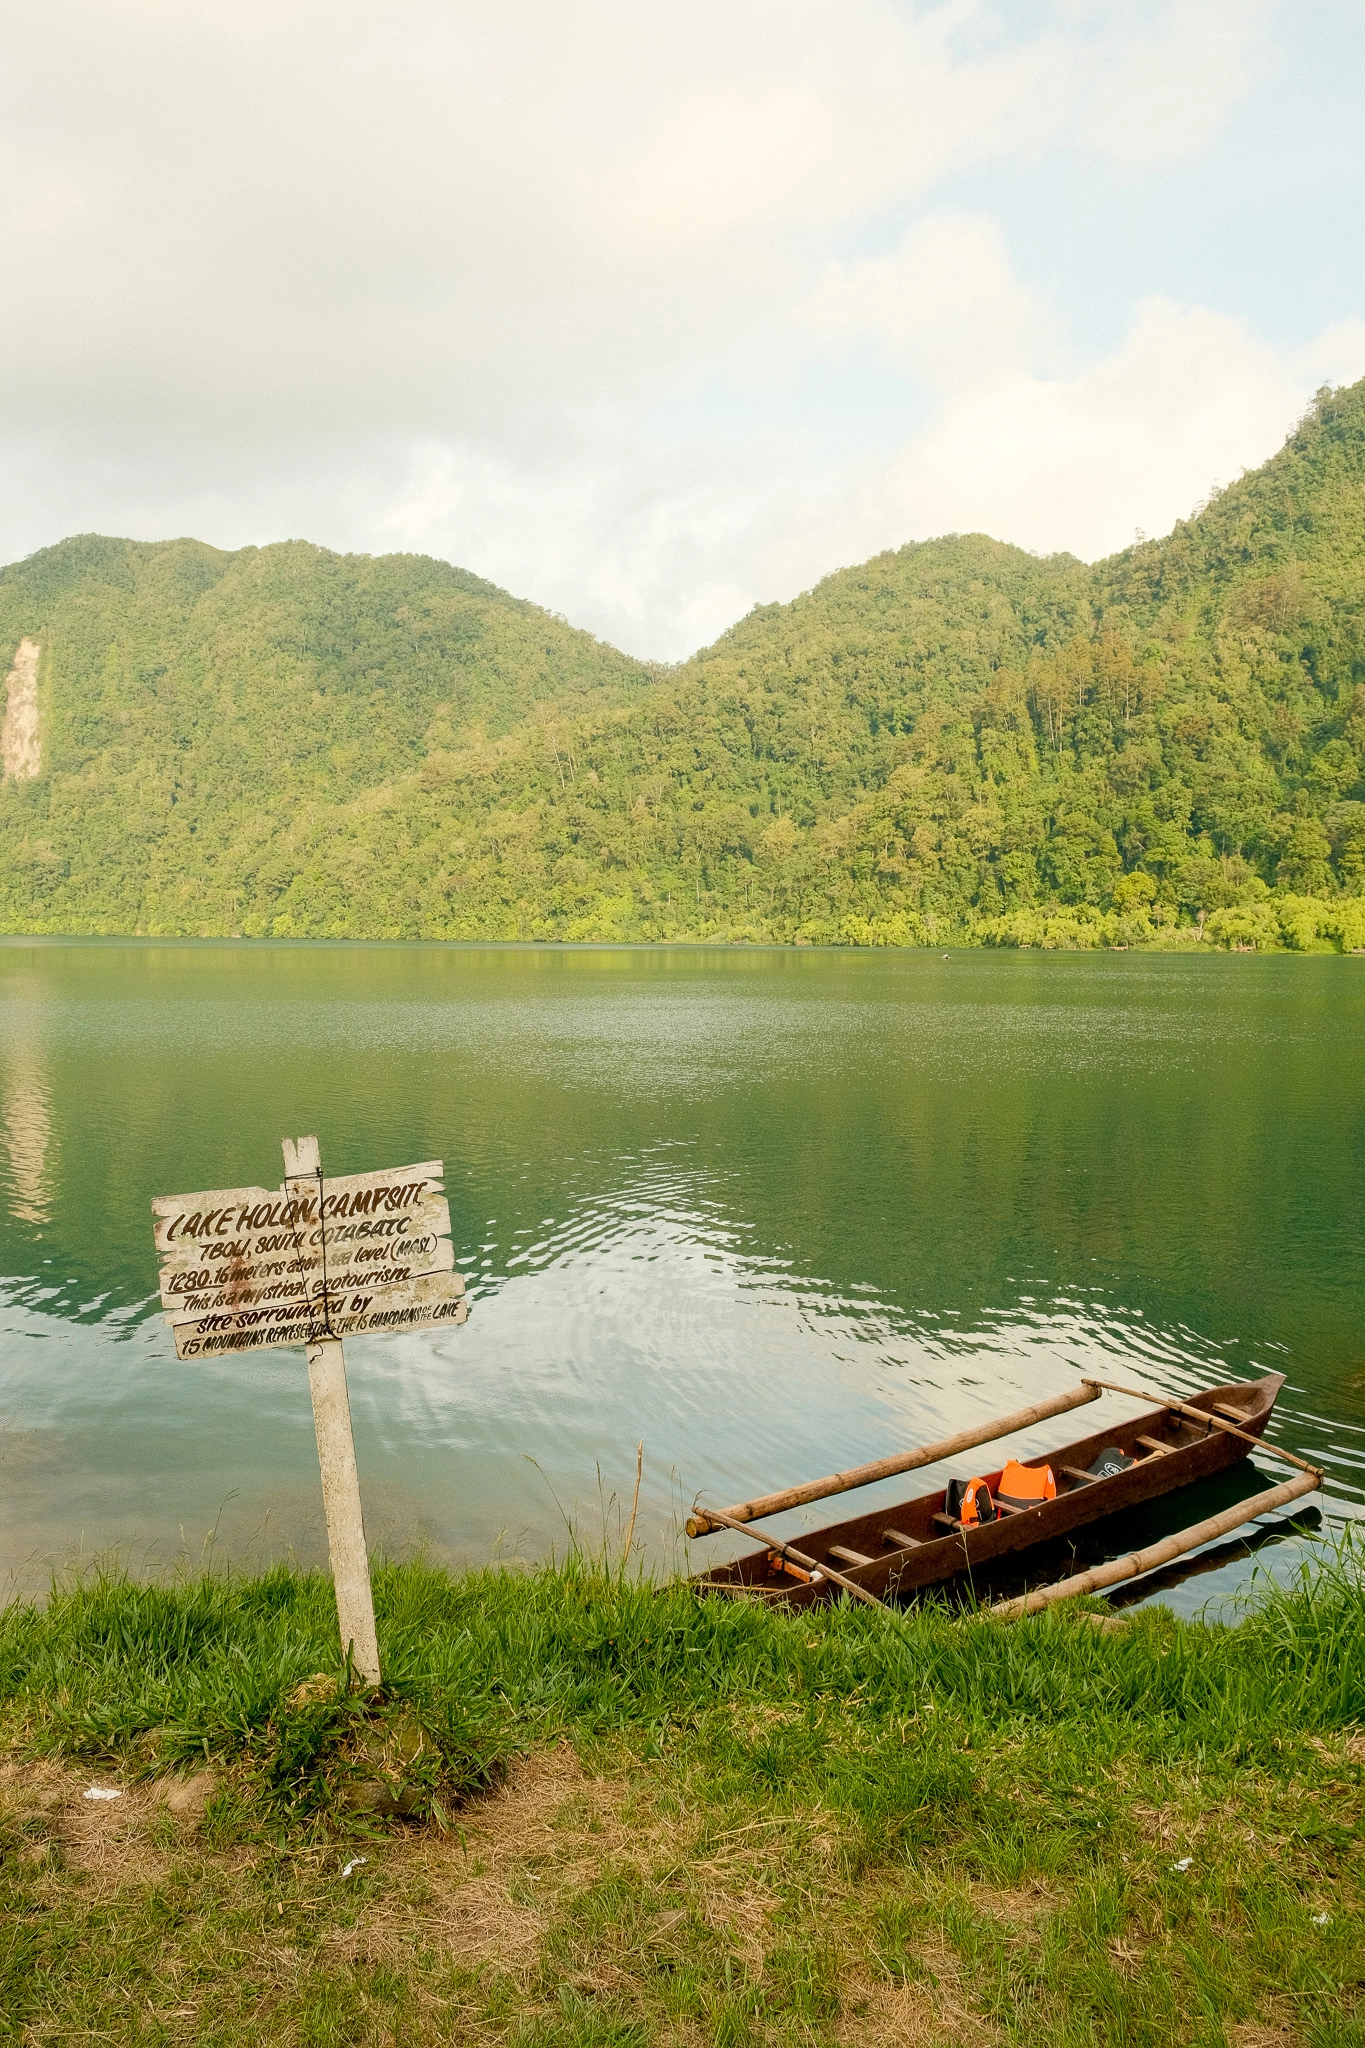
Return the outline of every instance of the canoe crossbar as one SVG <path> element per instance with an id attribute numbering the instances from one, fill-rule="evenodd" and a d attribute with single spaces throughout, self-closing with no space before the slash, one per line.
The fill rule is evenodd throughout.
<path id="1" fill-rule="evenodd" d="M 1204 1424 L 1206 1431 L 1216 1428 L 1271 1456 L 1293 1465 L 1305 1473 L 1316 1472 L 1315 1468 L 1296 1454 L 1258 1434 L 1253 1434 L 1233 1423 L 1226 1412 L 1215 1409 L 1202 1409 L 1169 1397 L 1164 1397 L 1159 1404 L 1169 1413 L 1176 1414 L 1187 1420 Z M 1082 1383 L 1095 1388 L 1117 1393 L 1142 1401 L 1154 1398 L 1147 1393 L 1115 1383 L 1088 1378 Z M 1150 1438 L 1138 1437 L 1139 1443 L 1150 1444 Z M 1153 1447 L 1165 1450 L 1175 1447 L 1162 1445 Z"/>
<path id="2" fill-rule="evenodd" d="M 746 1523 L 940 1461 L 1098 1399 L 1101 1388 L 1091 1381 L 1081 1386 L 1054 1398 L 930 1444 L 746 1502 L 721 1511 L 707 1510 L 697 1505 L 685 1524 L 688 1536 L 696 1538 L 739 1523 Z"/>
<path id="3" fill-rule="evenodd" d="M 826 1578 L 863 1604 L 879 1608 L 887 1605 L 865 1588 L 848 1578 L 828 1562 L 822 1562 L 789 1544 L 765 1536 L 723 1515 L 721 1525 L 769 1548 L 771 1553 L 798 1566 L 803 1576 L 810 1573 L 815 1579 Z"/>

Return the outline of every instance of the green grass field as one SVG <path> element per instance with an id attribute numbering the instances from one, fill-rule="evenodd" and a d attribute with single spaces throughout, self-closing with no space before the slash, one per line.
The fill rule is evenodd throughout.
<path id="1" fill-rule="evenodd" d="M 641 2048 L 650 2044 L 1301 2043 L 1327 2048 L 1365 2041 L 1365 1890 L 1360 1851 L 1365 1785 L 1365 1589 L 1349 1558 L 1254 1607 L 1235 1630 L 1179 1623 L 1157 1608 L 1110 1632 L 1063 1608 L 1015 1625 L 925 1607 L 902 1617 L 844 1607 L 797 1616 L 633 1584 L 581 1561 L 527 1575 L 387 1567 L 375 1581 L 387 1690 L 378 1705 L 344 1693 L 329 1582 L 285 1571 L 157 1586 L 101 1579 L 0 1617 L 0 2040 L 220 2044 L 497 2043 L 533 2048 Z"/>

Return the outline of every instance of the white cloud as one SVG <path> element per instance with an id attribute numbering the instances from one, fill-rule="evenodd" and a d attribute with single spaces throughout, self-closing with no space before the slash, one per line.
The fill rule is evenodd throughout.
<path id="1" fill-rule="evenodd" d="M 349 0 L 217 0 L 189 10 L 147 0 L 50 0 L 12 15 L 4 32 L 11 91 L 2 116 L 7 176 L 0 208 L 0 265 L 25 282 L 24 317 L 0 324 L 0 424 L 137 422 L 144 430 L 296 441 L 379 432 L 486 434 L 608 394 L 652 395 L 662 378 L 712 375 L 781 351 L 792 308 L 840 235 L 917 204 L 940 176 L 1090 136 L 1097 90 L 1139 122 L 1168 71 L 1184 69 L 1192 22 L 1226 13 L 1210 0 L 1142 17 L 1115 5 L 1039 12 L 1035 29 L 1005 44 L 995 10 L 963 0 L 917 10 L 893 0 L 695 0 L 686 11 L 639 7 L 634 0 L 400 1 L 382 12 Z M 1170 149 L 1186 146 L 1169 107 L 1156 124 Z M 1182 117 L 1202 135 L 1209 107 L 1198 101 Z M 1242 42 L 1259 42 L 1254 8 Z"/>
<path id="2" fill-rule="evenodd" d="M 1056 349 L 1058 322 L 1039 294 L 1014 276 L 998 224 L 977 214 L 935 214 L 916 220 L 892 251 L 850 263 L 833 261 L 807 305 L 812 325 L 831 339 L 870 340 L 893 364 L 943 390 L 969 386 L 1008 367 L 1026 369 Z"/>
<path id="3" fill-rule="evenodd" d="M 757 598 L 785 595 L 833 564 L 917 533 L 981 525 L 1036 546 L 1106 547 L 1187 507 L 1216 474 L 1266 453 L 1303 397 L 1301 365 L 1212 314 L 1147 307 L 1112 357 L 1078 365 L 1070 308 L 1016 268 L 986 192 L 1053 152 L 1086 176 L 1116 165 L 1168 170 L 1205 147 L 1266 59 L 1271 0 L 1059 0 L 1024 11 L 999 0 L 696 0 L 684 11 L 619 0 L 396 0 L 384 10 L 353 0 L 49 0 L 10 14 L 2 33 L 11 90 L 0 113 L 0 270 L 11 283 L 0 333 L 0 554 L 10 557 L 74 529 L 198 533 L 223 545 L 303 533 L 335 546 L 422 548 L 447 555 L 645 652 L 683 653 Z M 944 181 L 973 179 L 971 205 L 948 205 Z"/>
<path id="4" fill-rule="evenodd" d="M 1137 9 L 1122 0 L 1079 0 L 1067 10 L 1075 23 L 1099 17 L 1107 32 L 1077 90 L 1078 131 L 1088 147 L 1125 167 L 1168 166 L 1205 148 L 1236 104 L 1271 63 L 1268 34 L 1274 11 L 1269 0 L 1169 0 L 1165 7 Z"/>
<path id="5" fill-rule="evenodd" d="M 1152 298 L 1141 305 L 1121 347 L 1070 377 L 1010 374 L 952 394 L 937 420 L 858 493 L 849 509 L 851 527 L 867 544 L 876 533 L 915 539 L 946 530 L 986 530 L 1042 553 L 1068 550 L 1090 560 L 1130 543 L 1136 527 L 1161 534 L 1211 492 L 1275 452 L 1319 382 L 1351 380 L 1365 372 L 1365 320 L 1340 323 L 1303 348 L 1277 352 L 1226 317 Z"/>
<path id="6" fill-rule="evenodd" d="M 1008 346 L 994 365 L 983 355 L 971 380 L 948 374 L 941 404 L 927 426 L 886 455 L 814 477 L 777 445 L 752 446 L 737 454 L 718 443 L 654 468 L 628 449 L 539 470 L 535 475 L 432 447 L 418 456 L 371 533 L 375 547 L 431 545 L 525 591 L 637 653 L 677 656 L 707 641 L 754 602 L 788 598 L 831 570 L 892 546 L 949 531 L 984 531 L 1044 554 L 1064 550 L 1092 559 L 1128 545 L 1137 527 L 1161 534 L 1211 492 L 1274 453 L 1319 384 L 1365 375 L 1365 320 L 1340 323 L 1301 348 L 1277 352 L 1229 318 L 1155 298 L 1138 307 L 1131 329 L 1116 349 L 1067 375 L 1022 366 Z"/>

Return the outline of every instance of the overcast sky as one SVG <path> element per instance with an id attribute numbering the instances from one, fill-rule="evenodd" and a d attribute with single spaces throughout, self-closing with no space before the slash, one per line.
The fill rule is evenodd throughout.
<path id="1" fill-rule="evenodd" d="M 428 551 L 460 563 L 644 656 L 680 657 L 745 612 L 889 545 L 959 529 L 1092 558 L 1168 527 L 1211 490 L 1272 453 L 1319 385 L 1365 375 L 1365 7 L 1360 0 L 960 0 L 383 0 L 48 0 L 4 10 L 0 159 L 0 559 L 88 529 L 156 539 L 189 532 L 225 548 L 299 535 L 339 549 Z"/>

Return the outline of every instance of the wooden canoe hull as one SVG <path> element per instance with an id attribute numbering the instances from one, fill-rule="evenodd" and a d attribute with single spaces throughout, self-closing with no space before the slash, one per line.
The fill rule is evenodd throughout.
<path id="1" fill-rule="evenodd" d="M 827 1563 L 880 1599 L 895 1600 L 968 1573 L 985 1572 L 1023 1553 L 1220 1473 L 1248 1457 L 1251 1446 L 1211 1422 L 1203 1425 L 1159 1407 L 1026 1461 L 1051 1464 L 1060 1489 L 1056 1499 L 968 1530 L 942 1531 L 933 1520 L 945 1510 L 943 1490 L 882 1507 L 815 1530 L 792 1534 L 790 1541 L 819 1563 Z M 826 1579 L 808 1584 L 770 1566 L 766 1551 L 756 1550 L 693 1581 L 702 1590 L 756 1593 L 800 1607 L 838 1596 L 839 1588 Z M 1273 1373 L 1261 1379 L 1215 1387 L 1190 1398 L 1187 1407 L 1217 1411 L 1249 1435 L 1259 1438 L 1269 1420 L 1285 1376 Z M 1085 1483 L 1063 1472 L 1066 1466 L 1083 1472 L 1105 1449 L 1115 1447 L 1138 1461 L 1114 1476 Z M 972 1468 L 995 1492 L 1001 1471 Z M 853 1563 L 831 1553 L 835 1546 L 867 1557 L 867 1563 Z M 1147 1449 L 1143 1437 L 1165 1448 Z"/>

